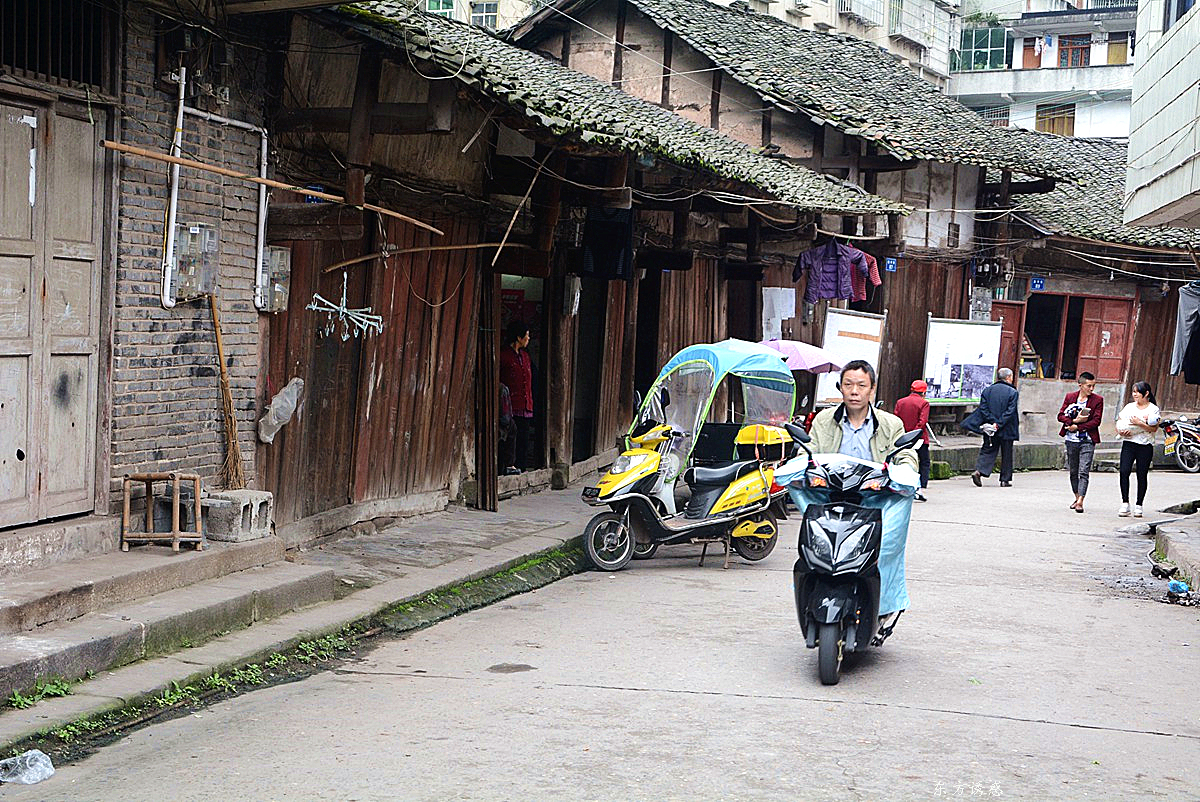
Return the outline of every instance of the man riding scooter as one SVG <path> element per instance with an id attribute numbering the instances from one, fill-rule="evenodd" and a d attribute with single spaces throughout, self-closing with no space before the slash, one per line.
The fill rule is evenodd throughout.
<path id="1" fill-rule="evenodd" d="M 824 410 L 814 418 L 810 431 L 812 453 L 839 454 L 882 464 L 893 451 L 894 444 L 905 432 L 903 423 L 897 416 L 872 407 L 876 386 L 875 369 L 865 360 L 855 360 L 844 365 L 838 386 L 843 398 L 842 405 Z M 908 518 L 906 514 L 902 520 L 903 530 L 886 532 L 879 558 L 881 585 L 879 612 L 881 625 L 886 626 L 895 614 L 904 610 L 909 603 L 905 579 L 904 554 L 907 535 Z M 907 466 L 916 472 L 919 459 L 913 449 L 903 449 L 893 457 L 894 464 Z M 900 530 L 900 521 L 894 527 Z"/>

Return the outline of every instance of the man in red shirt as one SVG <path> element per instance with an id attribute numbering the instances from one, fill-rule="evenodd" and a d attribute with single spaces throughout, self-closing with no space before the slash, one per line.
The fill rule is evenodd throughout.
<path id="1" fill-rule="evenodd" d="M 514 321 L 507 326 L 505 343 L 499 354 L 499 366 L 500 382 L 508 387 L 513 420 L 516 425 L 514 460 L 513 470 L 502 471 L 506 473 L 519 473 L 527 467 L 528 447 L 532 425 L 533 411 L 532 368 L 530 358 L 526 350 L 530 340 L 530 331 L 528 325 L 519 321 Z"/>
<path id="2" fill-rule="evenodd" d="M 923 441 L 917 452 L 919 463 L 920 484 L 922 491 L 927 488 L 931 464 L 927 426 L 930 412 L 930 405 L 925 396 L 927 385 L 924 380 L 917 380 L 911 383 L 911 394 L 896 401 L 894 412 L 903 422 L 906 431 L 921 430 Z M 927 500 L 923 492 L 918 492 L 914 499 L 921 502 Z"/>

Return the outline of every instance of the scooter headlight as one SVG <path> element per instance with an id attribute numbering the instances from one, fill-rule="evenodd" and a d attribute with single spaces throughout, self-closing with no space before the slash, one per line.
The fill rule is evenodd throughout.
<path id="1" fill-rule="evenodd" d="M 624 474 L 645 462 L 649 458 L 644 454 L 622 454 L 616 458 L 610 469 L 610 473 L 616 475 Z"/>
<path id="2" fill-rule="evenodd" d="M 816 521 L 810 520 L 805 544 L 816 558 L 825 563 L 830 563 L 832 559 L 832 546 L 829 537 Z"/>
<path id="3" fill-rule="evenodd" d="M 854 559 L 861 555 L 868 543 L 868 535 L 872 527 L 868 524 L 859 527 L 845 538 L 838 549 L 838 563 Z"/>

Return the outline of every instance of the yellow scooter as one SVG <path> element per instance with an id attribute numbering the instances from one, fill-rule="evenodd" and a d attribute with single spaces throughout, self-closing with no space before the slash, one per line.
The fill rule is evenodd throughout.
<path id="1" fill-rule="evenodd" d="M 581 498 L 590 505 L 611 507 L 591 518 L 584 532 L 584 548 L 595 567 L 607 571 L 618 571 L 634 558 L 650 559 L 661 545 L 703 543 L 701 565 L 710 543 L 723 544 L 727 568 L 731 549 L 748 561 L 758 561 L 770 554 L 778 539 L 778 517 L 782 516 L 785 490 L 774 485 L 774 467 L 787 457 L 793 437 L 781 427 L 756 423 L 740 427 L 734 441 L 739 459 L 714 467 L 687 467 L 682 480 L 692 489 L 684 510 L 676 511 L 673 478 L 679 474 L 679 441 L 692 438 L 690 433 L 647 418 L 627 435 L 631 447 L 619 456 L 597 486 L 585 488 Z"/>

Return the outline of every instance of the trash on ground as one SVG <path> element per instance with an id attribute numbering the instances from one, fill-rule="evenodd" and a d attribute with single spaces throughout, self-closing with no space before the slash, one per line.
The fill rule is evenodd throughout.
<path id="1" fill-rule="evenodd" d="M 40 750 L 33 749 L 15 757 L 0 760 L 0 784 L 9 783 L 30 785 L 38 783 L 54 775 L 55 771 L 50 758 Z"/>

